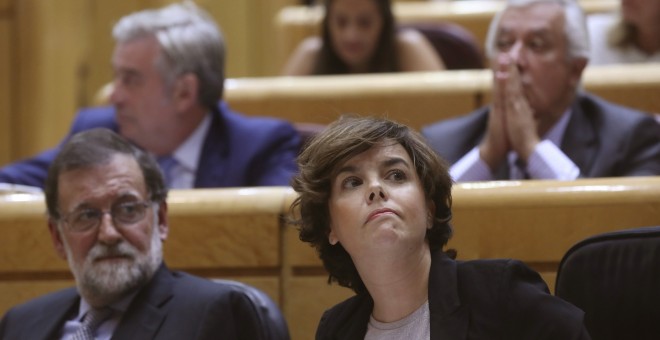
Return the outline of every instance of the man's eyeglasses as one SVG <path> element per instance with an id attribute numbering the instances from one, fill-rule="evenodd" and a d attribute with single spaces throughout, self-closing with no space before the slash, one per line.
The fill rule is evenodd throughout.
<path id="1" fill-rule="evenodd" d="M 126 226 L 137 223 L 143 219 L 147 209 L 154 203 L 150 201 L 138 201 L 136 202 L 125 202 L 113 205 L 109 211 L 90 208 L 86 208 L 74 211 L 59 218 L 68 225 L 69 230 L 76 232 L 82 232 L 97 228 L 100 224 L 103 217 L 107 212 L 111 215 L 113 222 L 116 226 Z"/>

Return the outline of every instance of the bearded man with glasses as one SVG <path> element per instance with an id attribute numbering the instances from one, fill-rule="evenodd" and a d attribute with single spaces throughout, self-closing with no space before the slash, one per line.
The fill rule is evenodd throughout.
<path id="1" fill-rule="evenodd" d="M 163 262 L 162 244 L 168 236 L 167 205 L 167 190 L 157 163 L 152 157 L 110 130 L 92 129 L 73 136 L 62 148 L 49 170 L 45 190 L 50 234 L 58 255 L 67 260 L 78 287 L 52 293 L 28 302 L 7 312 L 0 323 L 0 339 L 281 339 L 265 333 L 259 309 L 245 291 L 226 283 L 216 283 L 184 273 L 170 271 Z"/>

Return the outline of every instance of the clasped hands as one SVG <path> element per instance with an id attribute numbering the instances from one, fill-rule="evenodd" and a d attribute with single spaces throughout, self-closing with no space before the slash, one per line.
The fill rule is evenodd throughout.
<path id="1" fill-rule="evenodd" d="M 479 146 L 480 157 L 489 167 L 494 172 L 506 158 L 509 151 L 515 151 L 521 160 L 526 163 L 536 146 L 540 141 L 533 109 L 525 95 L 521 75 L 516 63 L 506 52 L 497 57 L 497 67 L 494 73 L 493 96 L 493 102 L 490 110 L 487 128 L 484 138 Z"/>

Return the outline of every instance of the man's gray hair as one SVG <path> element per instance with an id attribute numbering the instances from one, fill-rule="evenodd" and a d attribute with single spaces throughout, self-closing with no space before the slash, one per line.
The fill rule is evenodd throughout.
<path id="1" fill-rule="evenodd" d="M 569 59 L 580 58 L 589 59 L 590 50 L 588 33 L 585 16 L 583 11 L 576 0 L 508 0 L 504 9 L 497 13 L 491 22 L 487 36 L 485 49 L 488 57 L 492 59 L 497 53 L 496 39 L 497 37 L 497 31 L 501 17 L 506 10 L 511 7 L 522 7 L 540 3 L 555 3 L 559 5 L 563 8 L 565 21 L 564 32 L 569 46 L 568 55 Z"/>
<path id="2" fill-rule="evenodd" d="M 156 66 L 168 87 L 172 86 L 177 77 L 186 73 L 192 73 L 196 75 L 199 81 L 199 102 L 206 107 L 213 108 L 222 96 L 224 77 L 224 64 L 225 54 L 224 41 L 219 28 L 209 14 L 190 1 L 178 4 L 173 4 L 159 9 L 138 11 L 124 17 L 113 27 L 113 37 L 118 44 L 129 42 L 135 39 L 151 36 L 156 38 L 161 48 L 162 52 L 156 61 Z"/>

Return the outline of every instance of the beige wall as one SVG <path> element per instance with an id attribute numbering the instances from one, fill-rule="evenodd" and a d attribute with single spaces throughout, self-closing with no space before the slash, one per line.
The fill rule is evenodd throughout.
<path id="1" fill-rule="evenodd" d="M 9 41 L 11 34 L 11 20 L 5 12 L 5 1 L 0 2 L 0 165 L 7 163 L 11 159 L 10 142 L 12 139 L 12 123 L 10 114 L 12 105 L 11 90 L 11 83 L 13 76 L 11 65 L 12 61 L 9 45 Z"/>
<path id="2" fill-rule="evenodd" d="M 142 9 L 159 7 L 177 1 L 165 0 L 125 0 L 103 1 L 69 0 L 56 1 L 46 0 L 0 0 L 0 70 L 4 76 L 0 82 L 0 89 L 9 89 L 0 93 L 0 119 L 4 122 L 0 128 L 0 165 L 31 155 L 57 144 L 66 135 L 77 108 L 93 104 L 94 95 L 102 85 L 111 80 L 110 58 L 114 45 L 111 36 L 111 28 L 118 19 L 131 12 Z M 227 77 L 274 75 L 279 71 L 274 65 L 269 52 L 275 48 L 272 25 L 274 14 L 283 6 L 295 4 L 298 0 L 197 0 L 198 4 L 209 11 L 223 29 L 228 46 Z"/>

